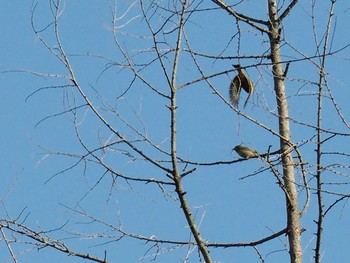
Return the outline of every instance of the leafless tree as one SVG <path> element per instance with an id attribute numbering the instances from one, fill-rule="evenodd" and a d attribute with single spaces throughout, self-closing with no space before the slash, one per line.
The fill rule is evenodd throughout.
<path id="1" fill-rule="evenodd" d="M 28 99 L 39 93 L 58 89 L 63 93 L 64 110 L 39 121 L 38 125 L 50 118 L 65 116 L 71 123 L 82 152 L 45 151 L 47 155 L 75 160 L 73 164 L 48 177 L 48 183 L 55 183 L 56 177 L 83 166 L 82 176 L 101 174 L 75 207 L 64 205 L 67 212 L 88 221 L 87 227 L 76 230 L 68 222 L 49 230 L 34 229 L 26 224 L 27 215 L 24 211 L 15 219 L 8 216 L 0 220 L 2 238 L 14 262 L 18 262 L 13 243 L 22 243 L 40 249 L 49 247 L 68 255 L 96 262 L 113 262 L 109 258 L 113 251 L 106 246 L 128 239 L 140 241 L 148 246 L 141 258 L 154 260 L 181 250 L 181 262 L 220 262 L 220 252 L 251 248 L 260 262 L 270 262 L 266 256 L 280 250 L 294 263 L 302 263 L 304 247 L 314 235 L 315 241 L 311 240 L 314 262 L 321 262 L 324 221 L 330 211 L 349 197 L 346 187 L 349 183 L 349 150 L 338 146 L 344 144 L 350 134 L 346 115 L 342 110 L 347 104 L 342 105 L 334 93 L 335 86 L 334 67 L 326 68 L 326 62 L 335 60 L 347 50 L 349 44 L 338 45 L 334 18 L 336 1 L 312 2 L 310 6 L 295 0 L 286 1 L 268 0 L 263 5 L 254 1 L 228 1 L 214 0 L 210 2 L 182 0 L 164 1 L 136 1 L 126 6 L 117 1 L 110 3 L 111 25 L 103 21 L 104 28 L 113 38 L 114 58 L 92 52 L 85 54 L 77 54 L 69 50 L 62 21 L 70 4 L 57 0 L 50 0 L 52 21 L 44 25 L 39 24 L 38 3 L 33 6 L 31 24 L 36 37 L 59 63 L 64 73 L 27 70 L 27 72 L 52 80 L 52 85 L 39 88 L 29 95 Z M 238 237 L 226 242 L 207 232 L 204 225 L 211 219 L 220 222 L 221 218 L 208 218 L 204 216 L 205 208 L 196 208 L 191 198 L 203 205 L 212 193 L 196 193 L 185 181 L 205 174 L 201 182 L 210 186 L 212 181 L 233 173 L 245 180 L 253 184 L 260 176 L 271 177 L 278 186 L 276 195 L 284 194 L 285 210 L 274 212 L 285 219 L 285 225 L 279 229 L 271 229 L 269 233 L 246 242 Z M 156 189 L 157 197 L 177 205 L 171 208 L 187 222 L 181 238 L 159 237 L 157 224 L 150 225 L 150 235 L 125 230 L 122 212 L 117 209 L 117 223 L 88 212 L 81 201 L 95 193 L 107 176 L 110 180 L 107 201 L 113 200 L 116 189 L 122 184 L 132 192 L 148 195 Z M 298 36 L 293 30 L 300 19 L 312 30 L 314 42 L 311 54 L 292 42 Z M 99 256 L 73 249 L 75 244 L 53 236 L 62 232 L 89 240 L 92 245 L 101 248 Z M 234 158 L 230 150 L 241 142 L 260 149 L 258 158 Z M 84 65 L 78 63 L 79 59 L 86 59 L 104 65 L 104 69 L 94 73 L 82 72 Z M 191 133 L 199 138 L 211 137 L 213 141 L 200 139 L 193 154 L 189 154 L 188 139 Z M 238 103 L 242 88 L 248 92 L 247 107 L 240 109 Z M 169 219 L 160 211 L 157 216 L 161 218 L 160 223 L 168 222 L 171 229 L 177 219 Z M 191 112 L 197 107 L 222 114 L 216 118 L 203 112 Z M 228 93 L 231 80 L 236 96 L 232 105 Z M 306 215 L 317 224 L 304 226 L 300 219 Z M 213 142 L 227 145 L 226 153 L 222 154 L 222 148 L 213 148 Z M 101 232 L 90 233 L 91 224 L 101 227 Z M 198 118 L 209 129 L 195 128 Z M 317 10 L 319 4 L 328 14 L 321 17 Z M 218 38 L 206 26 L 211 25 L 219 31 Z M 222 204 L 227 201 L 217 188 L 214 195 L 219 195 Z M 312 198 L 317 209 L 308 209 Z M 336 120 L 337 127 L 331 122 L 323 123 L 324 119 Z M 299 29 L 301 38 L 306 38 L 304 30 Z M 272 184 L 266 192 L 277 190 Z M 236 193 L 232 193 L 232 198 L 241 199 Z M 138 217 L 143 218 L 142 212 L 135 211 Z M 148 109 L 138 111 L 137 105 Z M 98 81 L 91 82 L 92 74 Z M 262 248 L 269 244 L 268 251 Z"/>

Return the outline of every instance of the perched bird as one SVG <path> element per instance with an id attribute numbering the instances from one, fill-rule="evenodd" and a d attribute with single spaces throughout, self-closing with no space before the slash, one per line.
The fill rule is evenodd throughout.
<path id="1" fill-rule="evenodd" d="M 244 108 L 245 107 L 254 90 L 254 86 L 252 82 L 249 78 L 248 76 L 243 70 L 239 64 L 235 65 L 233 65 L 236 70 L 237 70 L 238 74 L 231 82 L 229 92 L 231 102 L 233 106 L 237 107 L 239 102 L 240 94 L 242 87 L 248 94 L 248 96 L 244 104 Z"/>
<path id="2" fill-rule="evenodd" d="M 257 151 L 244 146 L 238 145 L 237 145 L 232 149 L 236 151 L 238 155 L 245 159 L 255 158 L 260 156 L 258 152 Z"/>

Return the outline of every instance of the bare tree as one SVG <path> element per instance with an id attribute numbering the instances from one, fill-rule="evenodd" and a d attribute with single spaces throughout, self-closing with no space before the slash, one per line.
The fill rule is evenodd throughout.
<path id="1" fill-rule="evenodd" d="M 296 0 L 285 1 L 267 0 L 265 9 L 257 10 L 261 4 L 254 1 L 236 1 L 232 3 L 216 0 L 210 2 L 182 0 L 169 2 L 137 1 L 125 7 L 117 1 L 110 3 L 111 24 L 104 23 L 104 28 L 113 38 L 115 58 L 90 52 L 86 54 L 75 54 L 65 42 L 63 19 L 68 8 L 59 0 L 50 0 L 52 22 L 40 26 L 37 5 L 33 5 L 31 23 L 35 36 L 60 64 L 66 73 L 27 71 L 32 74 L 51 79 L 53 84 L 35 90 L 28 99 L 40 92 L 48 92 L 55 88 L 63 92 L 64 110 L 39 121 L 38 125 L 50 118 L 64 115 L 71 124 L 82 152 L 45 151 L 48 156 L 61 156 L 75 162 L 47 178 L 48 183 L 52 184 L 62 175 L 82 166 L 82 175 L 100 174 L 75 206 L 63 205 L 66 211 L 89 222 L 86 228 L 76 229 L 68 221 L 54 229 L 46 230 L 35 229 L 26 223 L 28 215 L 23 211 L 17 218 L 5 217 L 0 220 L 2 238 L 14 262 L 19 262 L 11 244 L 21 242 L 39 249 L 49 247 L 68 255 L 96 262 L 112 262 L 113 249 L 107 246 L 130 239 L 147 244 L 147 250 L 139 258 L 155 260 L 179 250 L 181 262 L 219 262 L 223 251 L 250 248 L 261 262 L 270 262 L 267 255 L 284 251 L 282 258 L 294 263 L 303 262 L 304 243 L 311 241 L 314 261 L 322 262 L 324 220 L 331 210 L 350 197 L 345 187 L 349 184 L 348 149 L 336 150 L 350 135 L 347 120 L 333 91 L 335 83 L 325 62 L 334 59 L 348 48 L 349 44 L 337 45 L 336 27 L 333 20 L 336 1 L 332 0 L 319 4 L 327 10 L 327 16 L 318 17 L 316 0 L 308 7 Z M 284 196 L 285 210 L 274 212 L 286 222 L 278 229 L 274 228 L 248 241 L 237 236 L 226 242 L 206 230 L 205 223 L 210 222 L 219 226 L 225 211 L 213 218 L 204 217 L 205 208 L 195 208 L 195 201 L 202 205 L 215 196 L 223 203 L 230 202 L 221 193 L 221 186 L 213 193 L 195 191 L 188 182 L 202 176 L 201 184 L 220 186 L 221 175 L 231 175 L 233 172 L 243 180 L 259 180 L 259 176 L 272 177 L 278 188 L 268 184 L 266 192 L 276 192 L 276 196 Z M 125 230 L 122 211 L 110 205 L 120 184 L 141 196 L 154 194 L 164 202 L 172 201 L 175 218 L 158 211 L 159 224 L 149 224 L 151 235 Z M 310 21 L 314 43 L 313 53 L 309 54 L 293 43 L 293 23 L 298 21 L 301 7 L 310 10 L 310 15 L 304 14 L 304 19 Z M 89 196 L 94 196 L 101 186 L 107 194 L 106 203 L 117 214 L 105 219 L 97 213 L 89 213 L 82 203 Z M 54 236 L 61 232 L 90 241 L 89 245 L 101 248 L 98 256 L 72 248 L 75 244 Z M 175 229 L 174 222 L 183 219 L 187 222 L 181 231 L 181 238 L 169 232 L 166 238 L 159 237 L 161 223 Z M 104 65 L 103 69 L 94 73 L 81 73 L 79 59 L 85 59 Z M 241 153 L 239 159 L 232 157 L 231 148 L 242 143 L 261 149 L 237 148 L 252 151 L 252 155 Z M 238 107 L 242 89 L 248 92 L 244 110 Z M 206 26 L 220 27 L 220 39 L 214 37 Z M 208 109 L 216 112 L 216 106 L 222 115 L 215 118 L 202 111 Z M 306 215 L 317 223 L 302 225 L 301 218 Z M 338 127 L 322 123 L 324 118 L 337 120 Z M 308 207 L 314 192 L 318 211 Z M 199 140 L 192 155 L 189 145 L 197 136 Z M 90 234 L 90 225 L 97 225 L 102 231 Z M 305 76 L 298 68 L 314 73 Z M 109 188 L 101 183 L 109 177 Z M 239 126 L 235 131 L 226 131 L 234 125 Z M 239 195 L 228 190 L 234 198 L 240 199 Z M 143 212 L 135 211 L 138 217 L 143 218 Z M 319 29 L 320 20 L 325 26 L 324 30 Z M 300 38 L 307 38 L 300 29 Z M 193 114 L 196 107 L 202 110 Z M 221 146 L 215 149 L 214 142 Z M 231 101 L 228 95 L 229 86 Z"/>

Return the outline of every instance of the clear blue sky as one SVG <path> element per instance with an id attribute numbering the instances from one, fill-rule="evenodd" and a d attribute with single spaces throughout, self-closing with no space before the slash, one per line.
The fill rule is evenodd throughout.
<path id="1" fill-rule="evenodd" d="M 62 230 L 53 232 L 53 238 L 62 238 L 73 249 L 103 258 L 103 252 L 107 249 L 109 262 L 137 262 L 143 255 L 147 255 L 143 262 L 151 261 L 148 243 L 126 238 L 106 245 L 110 240 L 75 237 L 72 233 L 83 232 L 89 234 L 100 232 L 113 235 L 103 227 L 75 214 L 65 207 L 80 209 L 108 223 L 118 225 L 118 215 L 126 232 L 165 239 L 189 240 L 186 223 L 177 203 L 171 197 L 165 196 L 157 186 L 126 182 L 118 179 L 114 185 L 109 173 L 96 185 L 104 171 L 89 162 L 86 171 L 83 163 L 48 180 L 57 173 L 74 164 L 76 159 L 54 153 L 84 154 L 76 138 L 71 113 L 44 119 L 66 110 L 68 105 L 81 105 L 83 99 L 69 95 L 69 102 L 62 88 L 49 88 L 29 96 L 40 88 L 68 84 L 57 78 L 45 78 L 18 72 L 25 70 L 56 74 L 67 74 L 63 66 L 43 46 L 32 31 L 30 22 L 32 6 L 31 1 L 1 1 L 0 71 L 7 72 L 0 75 L 2 98 L 0 115 L 1 127 L 0 153 L 2 162 L 2 182 L 0 186 L 0 218 L 17 218 L 22 211 L 21 219 L 28 215 L 25 223 L 34 229 L 52 230 L 69 222 Z M 110 31 L 111 23 L 110 1 L 67 1 L 61 19 L 61 40 L 69 55 L 78 80 L 93 101 L 99 103 L 91 87 L 96 88 L 112 106 L 116 103 L 123 116 L 140 130 L 146 125 L 149 138 L 166 149 L 169 142 L 168 101 L 156 96 L 137 82 L 123 100 L 115 101 L 130 81 L 130 75 L 116 68 L 104 70 L 111 61 L 121 61 L 122 57 L 115 45 Z M 270 173 L 264 173 L 242 180 L 240 178 L 264 166 L 261 160 L 250 160 L 242 163 L 212 167 L 199 167 L 197 171 L 183 179 L 188 199 L 198 222 L 202 220 L 200 228 L 203 237 L 210 242 L 235 242 L 254 241 L 285 227 L 284 196 Z M 178 153 L 182 158 L 205 162 L 236 159 L 237 155 L 230 150 L 240 142 L 263 153 L 272 144 L 275 151 L 278 147 L 278 139 L 237 114 L 225 104 L 202 82 L 178 91 Z M 215 11 L 210 18 L 203 19 L 200 13 L 192 15 L 187 32 L 193 49 L 218 55 L 218 50 L 223 50 L 236 30 L 234 20 L 223 11 Z M 293 96 L 299 94 L 310 94 L 316 87 L 299 79 L 317 82 L 316 70 L 307 61 L 290 65 L 288 91 L 291 117 L 315 125 L 316 99 L 311 96 Z M 324 262 L 344 262 L 349 258 L 350 216 L 348 204 L 342 203 L 335 207 L 326 220 L 323 246 Z M 285 37 L 289 44 L 311 57 L 315 53 L 309 3 L 302 1 L 285 23 Z M 345 117 L 349 119 L 349 50 L 347 49 L 328 60 L 326 65 L 330 85 Z M 165 175 L 141 161 L 132 162 L 117 151 L 107 153 L 106 161 L 117 170 L 130 176 L 165 179 Z M 268 105 L 270 110 L 275 110 L 271 76 L 268 67 L 252 67 L 247 70 L 256 87 L 253 103 Z M 83 262 L 78 259 L 61 254 L 49 248 L 25 251 L 32 246 L 13 245 L 20 262 Z M 108 138 L 110 134 L 90 111 L 79 110 L 80 133 L 93 149 L 99 145 L 98 136 Z M 336 50 L 350 42 L 348 31 L 350 4 L 340 0 L 336 5 L 336 28 L 332 49 Z M 131 34 L 120 36 L 131 55 L 150 46 L 152 41 L 133 37 L 146 31 L 141 17 L 136 19 L 120 30 Z M 302 225 L 307 231 L 303 234 L 304 261 L 312 263 L 316 213 L 316 200 L 313 194 L 309 211 L 302 220 Z M 252 248 L 231 248 L 226 250 L 211 249 L 212 258 L 220 262 L 260 262 Z M 250 33 L 250 27 L 242 26 L 247 35 L 241 48 L 242 55 L 258 55 L 268 47 L 267 43 L 261 44 L 263 36 Z M 258 247 L 268 262 L 287 262 L 287 254 L 281 251 L 285 237 Z M 277 130 L 276 117 L 249 103 L 245 112 L 273 129 Z M 335 113 L 334 108 L 325 101 L 324 128 L 348 132 Z M 193 63 L 184 55 L 180 60 L 178 85 L 200 76 L 193 72 Z M 48 1 L 39 0 L 37 6 L 35 19 L 39 30 L 52 20 Z M 202 65 L 208 75 L 230 68 L 237 60 L 216 61 L 201 59 Z M 318 38 L 322 39 L 329 1 L 323 1 L 317 5 L 316 22 Z M 292 124 L 292 139 L 296 142 L 311 139 L 314 130 Z M 156 262 L 179 262 L 186 254 L 186 249 L 176 249 L 158 257 Z M 340 137 L 325 145 L 329 151 L 346 151 L 350 145 L 348 137 Z M 248 0 L 241 10 L 264 19 L 265 5 L 260 6 Z M 148 80 L 164 91 L 168 91 L 160 71 L 146 72 Z M 231 74 L 212 79 L 213 84 L 226 97 Z M 311 165 L 315 160 L 315 145 L 310 142 L 300 148 L 305 158 Z M 108 120 L 127 136 L 129 131 L 121 122 L 102 110 Z M 299 54 L 286 45 L 281 49 L 285 59 L 300 58 Z M 12 262 L 4 243 L 0 242 L 0 262 Z M 52 27 L 42 34 L 50 45 L 55 45 Z M 140 13 L 136 7 L 120 20 L 120 25 Z M 236 55 L 237 48 L 234 40 L 223 54 Z M 118 12 L 122 15 L 130 1 L 119 1 Z M 339 192 L 350 193 L 347 185 L 328 188 Z M 140 54 L 136 61 L 141 63 L 148 59 L 147 54 Z M 198 257 L 195 251 L 188 262 L 198 262 Z M 327 206 L 333 201 L 333 197 L 324 199 Z M 350 164 L 344 159 L 338 159 L 341 164 Z M 257 62 L 240 60 L 241 64 Z M 309 171 L 315 171 L 315 167 L 310 166 Z M 329 162 L 338 162 L 330 157 Z M 166 188 L 171 195 L 173 189 Z"/>

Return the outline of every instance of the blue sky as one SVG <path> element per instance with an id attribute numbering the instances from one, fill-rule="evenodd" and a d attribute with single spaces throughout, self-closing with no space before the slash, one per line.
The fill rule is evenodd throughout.
<path id="1" fill-rule="evenodd" d="M 105 227 L 75 213 L 67 207 L 88 213 L 110 224 L 118 225 L 120 219 L 125 231 L 165 239 L 188 240 L 189 236 L 184 217 L 173 197 L 173 188 L 166 187 L 167 196 L 155 185 L 112 180 L 110 174 L 103 175 L 104 170 L 90 162 L 86 166 L 82 163 L 63 173 L 58 173 L 73 165 L 78 160 L 61 153 L 84 154 L 83 149 L 76 138 L 72 114 L 58 114 L 75 105 L 81 105 L 84 101 L 74 93 L 55 86 L 68 84 L 60 78 L 41 77 L 20 71 L 30 71 L 57 74 L 67 74 L 66 70 L 35 36 L 30 25 L 32 2 L 14 1 L 2 1 L 0 29 L 2 33 L 0 55 L 2 98 L 0 118 L 2 124 L 0 146 L 3 182 L 0 186 L 0 218 L 16 218 L 23 212 L 20 218 L 33 229 L 53 229 L 65 225 L 60 231 L 53 232 L 53 238 L 61 238 L 74 249 L 100 257 L 107 249 L 109 262 L 136 262 L 145 255 L 144 263 L 152 260 L 150 245 L 142 241 L 125 238 L 118 242 L 109 242 L 116 239 L 81 238 L 77 233 L 117 235 Z M 156 96 L 138 80 L 122 99 L 117 100 L 131 81 L 132 74 L 110 66 L 112 62 L 124 60 L 112 39 L 110 1 L 67 1 L 60 22 L 60 36 L 81 85 L 110 123 L 132 139 L 132 132 L 117 118 L 109 113 L 93 91 L 92 87 L 129 122 L 140 131 L 146 127 L 148 137 L 166 150 L 169 144 L 168 100 Z M 283 194 L 271 173 L 262 173 L 244 180 L 240 178 L 265 166 L 261 160 L 250 160 L 243 162 L 212 167 L 198 166 L 196 172 L 184 178 L 184 187 L 203 236 L 210 242 L 240 242 L 257 240 L 285 227 L 285 203 Z M 183 158 L 201 162 L 234 160 L 238 156 L 230 150 L 240 142 L 263 153 L 271 144 L 276 151 L 279 139 L 238 115 L 212 92 L 204 81 L 178 90 L 178 154 Z M 217 55 L 228 46 L 223 55 L 237 55 L 236 38 L 230 43 L 230 38 L 237 30 L 233 20 L 224 12 L 219 10 L 204 18 L 201 13 L 193 15 L 186 29 L 192 48 L 199 52 Z M 312 83 L 318 78 L 315 68 L 307 60 L 290 65 L 287 86 L 291 117 L 315 125 L 316 98 L 308 95 L 317 89 Z M 349 205 L 345 202 L 336 206 L 326 219 L 323 246 L 324 262 L 342 262 L 349 257 Z M 275 109 L 272 81 L 268 66 L 247 68 L 256 88 L 253 100 L 244 111 L 273 129 L 277 130 L 277 121 L 274 115 L 264 111 L 264 105 L 273 113 Z M 285 23 L 285 38 L 291 46 L 310 56 L 315 54 L 309 2 L 302 1 Z M 326 67 L 330 87 L 345 117 L 349 119 L 349 50 L 345 50 L 327 59 Z M 123 154 L 124 146 L 118 146 L 106 154 L 106 161 L 115 169 L 130 176 L 165 179 L 164 173 L 143 161 L 131 160 Z M 153 56 L 147 53 L 137 53 L 153 44 L 150 39 L 136 37 L 140 35 L 149 35 L 141 18 L 137 17 L 120 30 L 120 41 L 139 64 Z M 81 108 L 78 112 L 79 133 L 92 149 L 112 135 L 90 111 Z M 47 248 L 37 251 L 30 246 L 17 244 L 13 247 L 21 262 L 83 262 Z M 350 42 L 348 31 L 349 15 L 349 3 L 338 2 L 335 9 L 336 27 L 332 49 L 337 50 Z M 302 225 L 307 231 L 303 234 L 304 262 L 312 262 L 316 213 L 316 200 L 313 194 L 308 212 L 302 219 Z M 219 262 L 260 262 L 252 248 L 231 248 L 225 250 L 211 249 L 212 257 Z M 267 37 L 254 33 L 249 27 L 242 25 L 243 37 L 240 55 L 257 55 L 266 50 L 269 43 L 261 43 Z M 281 251 L 286 240 L 282 238 L 258 247 L 268 262 L 287 262 L 287 254 Z M 337 116 L 329 100 L 325 100 L 323 121 L 326 129 L 349 132 Z M 200 77 L 188 55 L 183 54 L 180 60 L 178 84 Z M 230 69 L 238 60 L 213 60 L 198 58 L 207 75 Z M 52 20 L 48 2 L 41 0 L 36 6 L 35 23 L 40 30 Z M 149 81 L 161 90 L 168 93 L 166 82 L 157 65 L 152 65 L 143 72 Z M 316 8 L 316 30 L 320 40 L 324 31 L 329 1 L 321 1 Z M 292 139 L 296 142 L 311 140 L 314 130 L 292 123 Z M 179 262 L 186 254 L 186 249 L 181 248 L 160 255 L 155 262 Z M 348 137 L 338 137 L 323 146 L 330 151 L 347 151 L 350 145 Z M 265 5 L 257 6 L 251 0 L 240 6 L 239 10 L 264 19 Z M 316 170 L 311 164 L 315 161 L 315 145 L 310 141 L 300 148 L 309 165 L 310 173 Z M 210 81 L 227 98 L 229 81 L 234 75 L 222 75 Z M 300 54 L 285 44 L 282 49 L 283 59 L 300 58 Z M 140 14 L 136 4 L 118 23 L 123 24 Z M 0 242 L 0 262 L 12 262 L 4 243 Z M 346 157 L 325 157 L 325 162 L 349 165 Z M 50 45 L 56 46 L 52 27 L 42 34 Z M 146 145 L 135 144 L 157 158 L 165 158 Z M 118 14 L 123 14 L 131 1 L 118 1 Z M 328 186 L 338 192 L 349 193 L 348 185 Z M 340 178 L 331 173 L 325 173 L 326 180 L 339 182 Z M 336 197 L 325 197 L 325 202 L 328 206 Z M 188 262 L 198 262 L 195 251 Z M 240 60 L 241 64 L 258 63 L 252 60 Z M 50 87 L 34 94 L 35 90 Z M 347 181 L 347 173 L 342 180 Z"/>

